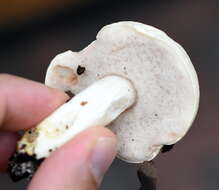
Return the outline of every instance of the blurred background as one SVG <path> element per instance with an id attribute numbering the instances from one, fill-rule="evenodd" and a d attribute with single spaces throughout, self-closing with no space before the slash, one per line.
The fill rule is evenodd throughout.
<path id="1" fill-rule="evenodd" d="M 201 93 L 200 109 L 196 120 L 191 130 L 182 141 L 177 144 L 171 152 L 159 155 L 155 160 L 159 178 L 158 183 L 158 190 L 219 190 L 219 130 L 218 122 L 219 110 L 219 66 L 218 62 L 219 58 L 219 2 L 214 0 L 104 0 L 25 0 L 0 0 L 0 72 L 4 72 L 17 75 L 37 81 L 43 82 L 46 69 L 52 58 L 56 55 L 67 50 L 79 51 L 95 39 L 96 34 L 104 25 L 119 21 L 129 20 L 136 21 L 155 26 L 163 30 L 171 37 L 181 44 L 189 54 L 198 74 L 200 83 Z M 101 190 L 138 190 L 139 184 L 136 174 L 137 166 L 128 164 L 118 160 L 115 161 L 104 179 Z M 25 181 L 16 184 L 12 183 L 6 175 L 0 174 L 0 189 L 26 189 Z"/>

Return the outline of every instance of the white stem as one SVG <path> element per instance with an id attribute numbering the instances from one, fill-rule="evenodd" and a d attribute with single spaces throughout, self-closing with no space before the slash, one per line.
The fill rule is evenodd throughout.
<path id="1" fill-rule="evenodd" d="M 35 154 L 38 159 L 49 156 L 50 152 L 61 146 L 77 134 L 83 130 L 89 127 L 96 126 L 106 126 L 115 119 L 123 112 L 132 105 L 134 104 L 136 98 L 136 94 L 135 90 L 130 81 L 124 78 L 114 75 L 104 77 L 104 78 L 96 82 L 70 100 L 69 102 L 64 104 L 48 117 L 39 124 L 36 127 L 33 133 L 36 135 L 35 139 L 30 143 L 28 139 L 30 135 L 26 134 L 19 143 L 20 152 L 25 152 L 31 155 Z M 27 145 L 25 148 L 21 149 L 23 144 Z"/>

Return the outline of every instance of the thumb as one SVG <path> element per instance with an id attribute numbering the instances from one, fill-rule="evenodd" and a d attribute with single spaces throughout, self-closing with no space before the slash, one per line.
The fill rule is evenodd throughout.
<path id="1" fill-rule="evenodd" d="M 112 162 L 115 156 L 116 152 L 116 139 L 114 134 L 107 129 L 102 127 L 95 127 L 86 130 L 82 132 L 73 139 L 51 154 L 51 156 L 44 161 L 41 165 L 37 172 L 34 176 L 27 190 L 73 190 L 71 189 L 80 190 L 97 190 L 100 183 L 104 174 Z"/>

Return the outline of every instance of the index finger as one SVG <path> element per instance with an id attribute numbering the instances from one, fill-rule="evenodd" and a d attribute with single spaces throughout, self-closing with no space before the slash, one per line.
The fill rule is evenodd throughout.
<path id="1" fill-rule="evenodd" d="M 13 131 L 17 131 L 22 129 L 26 129 L 34 125 L 40 121 L 47 116 L 59 106 L 65 102 L 69 98 L 66 94 L 55 89 L 50 88 L 40 83 L 18 77 L 6 74 L 0 74 L 0 87 L 1 91 L 0 96 L 0 129 L 4 130 Z"/>

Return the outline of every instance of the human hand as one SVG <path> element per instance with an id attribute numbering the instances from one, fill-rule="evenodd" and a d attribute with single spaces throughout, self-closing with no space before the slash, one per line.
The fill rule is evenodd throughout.
<path id="1" fill-rule="evenodd" d="M 102 178 L 115 156 L 116 152 L 116 139 L 114 134 L 107 129 L 102 127 L 93 127 L 82 132 L 70 141 L 52 153 L 50 157 L 45 160 L 38 169 L 28 187 L 28 190 L 68 190 L 72 189 L 83 190 L 96 190 L 101 182 Z M 63 93 L 57 90 L 49 88 L 39 83 L 13 76 L 4 74 L 0 74 L 0 90 L 1 88 L 0 100 L 0 171 L 3 172 L 7 169 L 7 165 L 8 159 L 15 149 L 18 138 L 16 132 L 20 130 L 24 130 L 33 126 L 47 116 L 59 106 L 65 102 L 69 97 Z"/>

